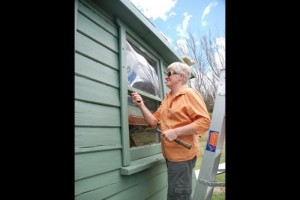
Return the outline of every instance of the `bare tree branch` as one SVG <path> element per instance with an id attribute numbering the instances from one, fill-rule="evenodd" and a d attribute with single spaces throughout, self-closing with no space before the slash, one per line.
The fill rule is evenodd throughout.
<path id="1" fill-rule="evenodd" d="M 195 78 L 189 82 L 189 85 L 197 90 L 202 94 L 207 106 L 210 111 L 212 111 L 214 103 L 221 69 L 225 69 L 225 44 L 221 42 L 219 38 L 214 38 L 210 32 L 199 37 L 199 40 L 190 32 L 188 32 L 188 37 L 185 41 L 185 43 L 177 44 L 178 51 L 181 56 L 187 56 L 196 62 L 192 67 L 194 71 Z M 200 47 L 197 43 L 200 39 Z"/>

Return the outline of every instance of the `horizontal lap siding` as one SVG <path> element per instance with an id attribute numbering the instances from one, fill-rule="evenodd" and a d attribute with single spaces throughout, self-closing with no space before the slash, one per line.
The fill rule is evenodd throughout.
<path id="1" fill-rule="evenodd" d="M 87 193 L 82 193 L 76 196 L 76 200 L 106 199 L 113 200 L 125 200 L 130 199 L 139 200 L 148 199 L 158 200 L 165 199 L 167 194 L 167 189 L 166 191 L 167 184 L 167 180 L 166 167 L 164 163 L 159 164 L 154 167 L 144 171 L 131 176 L 125 176 L 113 174 L 109 177 L 103 175 L 95 177 L 92 182 L 96 184 L 92 184 L 91 182 L 87 182 L 82 186 L 89 186 L 94 188 L 93 190 Z M 103 187 L 103 184 L 106 181 L 110 183 Z M 75 183 L 75 189 L 78 184 Z M 95 186 L 97 184 L 98 188 Z M 103 178 L 103 181 L 100 179 Z"/>
<path id="2" fill-rule="evenodd" d="M 77 180 L 85 178 L 99 174 L 109 171 L 115 170 L 120 168 L 121 164 L 121 152 L 118 150 L 115 150 L 111 151 L 107 151 L 93 152 L 78 154 L 76 155 L 75 164 L 75 180 Z"/>
<path id="3" fill-rule="evenodd" d="M 119 68 L 118 33 L 118 28 L 108 16 L 102 13 L 92 1 L 86 0 L 78 1 L 78 6 L 75 42 L 75 112 L 75 200 L 128 199 L 147 199 L 156 200 L 165 199 L 166 195 L 167 178 L 166 167 L 164 163 L 158 164 L 151 168 L 129 176 L 120 175 L 120 169 L 122 166 L 122 156 L 120 96 Z"/>
<path id="4" fill-rule="evenodd" d="M 79 54 L 75 54 L 75 71 L 76 75 L 86 77 L 110 86 L 113 87 L 118 88 L 119 86 L 119 72 L 117 69 L 113 69 L 100 63 L 83 56 Z"/>
<path id="5" fill-rule="evenodd" d="M 94 176 L 84 179 L 75 182 L 75 196 L 82 196 L 84 195 L 79 195 L 84 193 L 87 191 L 99 190 L 99 188 L 106 188 L 104 187 L 108 185 L 114 184 L 120 181 L 121 177 L 120 172 L 115 170 L 110 172 L 99 174 L 101 175 Z"/>
<path id="6" fill-rule="evenodd" d="M 120 180 L 120 168 L 122 167 L 121 144 L 120 94 L 118 48 L 118 32 L 117 27 L 109 23 L 98 13 L 94 12 L 90 4 L 78 2 L 77 22 L 76 26 L 75 59 L 75 152 L 75 196 L 79 196 L 83 193 L 88 193 L 93 190 L 113 184 Z M 99 196 L 94 199 L 101 199 Z"/>
<path id="7" fill-rule="evenodd" d="M 166 188 L 167 186 L 167 175 L 166 173 L 162 173 L 155 176 L 153 176 L 149 179 L 133 186 L 133 187 L 127 189 L 115 195 L 110 198 L 106 198 L 106 200 L 123 200 L 127 199 L 130 200 L 137 199 L 135 200 L 142 199 L 146 199 L 161 191 L 164 188 L 160 187 L 164 184 Z M 161 199 L 166 199 L 167 194 L 165 193 L 163 198 Z"/>
<path id="8" fill-rule="evenodd" d="M 75 147 L 82 148 L 100 146 L 106 146 L 104 145 L 110 146 L 114 146 L 118 145 L 121 146 L 121 137 L 120 128 L 106 128 L 100 127 L 102 128 L 94 127 L 76 127 L 75 130 Z"/>
<path id="9" fill-rule="evenodd" d="M 100 105 L 77 101 L 75 101 L 75 126 L 104 126 L 112 126 L 119 127 L 120 125 L 120 109 L 118 108 L 108 106 Z"/>
<path id="10" fill-rule="evenodd" d="M 110 86 L 105 85 L 101 83 L 97 82 L 84 78 L 75 76 L 75 98 L 79 100 L 88 101 L 93 103 L 97 103 L 102 104 L 118 107 L 120 106 L 119 89 L 117 88 L 113 88 Z M 110 113 L 105 113 L 108 114 Z"/>
<path id="11" fill-rule="evenodd" d="M 100 44 L 92 40 L 92 39 L 81 33 L 77 32 L 76 37 L 77 41 L 75 49 L 76 51 L 77 52 L 89 58 L 115 69 L 118 69 L 118 54 L 114 52 Z"/>
<path id="12" fill-rule="evenodd" d="M 108 20 L 106 19 L 107 15 L 104 18 L 102 13 L 99 13 L 99 8 L 94 8 L 96 7 L 94 5 L 87 3 L 84 1 L 79 1 L 78 4 L 78 12 L 81 13 L 92 21 L 104 30 L 105 30 L 117 38 L 118 36 L 118 30 L 112 19 Z M 96 9 L 96 11 L 94 10 Z"/>
<path id="13" fill-rule="evenodd" d="M 86 6 L 79 2 L 78 7 L 79 8 L 77 18 L 77 27 L 75 48 L 76 52 L 80 53 L 89 58 L 107 66 L 113 69 L 119 70 L 118 61 L 118 31 L 116 27 L 109 23 L 99 15 L 95 13 Z"/>
<path id="14" fill-rule="evenodd" d="M 117 53 L 118 51 L 118 43 L 116 43 L 116 41 L 117 37 L 113 35 L 109 32 L 103 29 L 103 27 L 100 27 L 99 24 L 95 23 L 85 16 L 80 13 L 78 13 L 78 31 L 82 32 L 82 34 L 92 37 L 93 37 L 93 39 L 100 43 L 104 46 L 110 49 L 114 52 Z"/>

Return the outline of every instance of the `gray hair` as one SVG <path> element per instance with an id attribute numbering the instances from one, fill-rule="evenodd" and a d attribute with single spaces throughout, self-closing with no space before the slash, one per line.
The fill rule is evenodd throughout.
<path id="1" fill-rule="evenodd" d="M 191 70 L 190 66 L 184 63 L 180 62 L 175 62 L 171 63 L 167 68 L 167 71 L 173 71 L 179 74 L 183 74 L 184 78 L 183 82 L 185 83 L 183 84 L 186 84 L 190 78 L 191 76 Z"/>

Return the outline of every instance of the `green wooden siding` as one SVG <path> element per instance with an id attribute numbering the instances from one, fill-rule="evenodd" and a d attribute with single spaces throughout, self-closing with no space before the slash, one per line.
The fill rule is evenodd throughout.
<path id="1" fill-rule="evenodd" d="M 166 173 L 162 173 L 154 176 L 152 176 L 148 179 L 138 183 L 132 187 L 117 194 L 116 194 L 110 198 L 107 198 L 107 200 L 131 200 L 136 199 L 134 200 L 143 199 L 147 199 L 147 198 L 152 196 L 159 192 L 160 192 L 165 188 L 167 187 L 167 175 Z M 166 185 L 164 186 L 166 187 L 162 187 L 162 184 Z M 167 196 L 165 193 L 165 197 Z"/>
<path id="2" fill-rule="evenodd" d="M 117 30 L 115 26 L 109 23 L 93 10 L 93 4 L 86 3 L 78 2 L 77 20 L 75 36 L 75 103 L 75 193 L 76 199 L 83 193 L 87 193 L 98 188 L 102 188 L 114 183 L 119 180 L 120 174 L 119 170 L 122 166 L 122 161 L 121 151 L 122 149 L 121 140 L 120 103 L 119 89 L 120 87 L 119 78 L 118 43 Z M 99 196 L 94 199 L 101 199 Z"/>
<path id="3" fill-rule="evenodd" d="M 83 56 L 79 54 L 75 54 L 75 71 L 76 75 L 87 77 L 94 80 L 104 84 L 107 85 L 118 88 L 119 86 L 119 73 L 117 69 L 110 68 L 109 66 L 106 66 L 100 63 Z"/>
<path id="4" fill-rule="evenodd" d="M 121 136 L 120 128 L 115 128 L 109 127 L 111 128 L 107 128 L 99 127 L 101 128 L 95 127 L 76 127 L 75 130 L 75 147 L 80 148 L 92 147 L 99 146 L 113 146 L 117 145 L 121 146 L 121 139 L 120 134 Z"/>
<path id="5" fill-rule="evenodd" d="M 120 101 L 118 97 L 119 95 L 119 89 L 117 88 L 113 88 L 110 86 L 105 85 L 101 83 L 90 80 L 85 78 L 79 77 L 75 77 L 75 89 L 76 93 L 75 94 L 75 98 L 78 99 L 86 101 L 90 101 L 94 103 L 98 103 L 103 104 L 119 107 L 120 103 Z"/>
<path id="6" fill-rule="evenodd" d="M 166 189 L 167 185 L 167 174 L 165 173 L 166 169 L 164 163 L 161 164 L 142 172 L 136 174 L 131 176 L 123 176 L 118 173 L 110 172 L 105 175 L 98 176 L 92 177 L 88 180 L 84 180 L 80 183 L 75 183 L 75 189 L 81 185 L 80 190 L 82 190 L 81 194 L 76 196 L 76 200 L 107 199 L 119 199 L 123 200 L 136 199 L 143 200 L 141 199 L 153 198 L 153 196 L 159 196 L 158 193 L 164 193 L 160 196 L 166 197 L 167 193 Z M 155 200 L 161 200 L 166 198 L 159 198 Z M 139 192 L 139 190 L 144 190 L 143 192 Z M 88 190 L 83 187 L 89 188 Z M 98 184 L 98 187 L 94 186 Z M 90 191 L 88 192 L 82 192 L 84 191 Z M 103 180 L 100 179 L 103 178 Z"/>
<path id="7" fill-rule="evenodd" d="M 118 69 L 118 54 L 112 51 L 106 47 L 88 37 L 87 36 L 77 32 L 76 37 L 76 41 L 75 50 L 84 55 L 101 63 L 109 66 L 115 69 Z"/>
<path id="8" fill-rule="evenodd" d="M 77 101 L 75 101 L 75 125 L 78 126 L 105 126 L 103 127 L 110 126 L 120 126 L 120 109 L 118 108 L 100 105 Z"/>
<path id="9" fill-rule="evenodd" d="M 93 38 L 93 40 L 98 41 L 96 42 L 101 42 L 102 45 L 106 47 L 111 48 L 112 51 L 117 52 L 118 52 L 118 44 L 116 41 L 117 38 L 113 35 L 105 30 L 104 31 L 102 27 L 100 27 L 89 19 L 84 16 L 80 13 L 78 15 L 78 31 L 82 32 L 82 34 L 87 35 Z"/>
<path id="10" fill-rule="evenodd" d="M 76 3 L 76 7 L 75 42 L 75 76 L 74 80 L 75 86 L 75 98 L 74 102 L 75 110 L 74 116 L 75 126 L 75 146 L 74 151 L 75 155 L 75 200 L 96 200 L 107 199 L 114 200 L 121 199 L 158 200 L 165 199 L 167 194 L 167 171 L 165 163 L 161 158 L 156 162 L 150 162 L 151 167 L 146 168 L 141 171 L 128 175 L 121 175 L 121 169 L 123 168 L 124 154 L 131 155 L 131 159 L 138 163 L 138 158 L 142 158 L 147 161 L 152 159 L 151 155 L 156 154 L 157 158 L 161 156 L 161 152 L 160 145 L 153 145 L 150 147 L 132 149 L 125 153 L 123 144 L 125 139 L 129 140 L 128 136 L 123 134 L 127 124 L 122 127 L 122 123 L 127 120 L 127 116 L 122 118 L 121 109 L 126 110 L 122 104 L 120 94 L 127 94 L 127 87 L 121 83 L 121 73 L 120 66 L 120 58 L 122 59 L 119 51 L 120 47 L 119 28 L 116 24 L 114 17 L 105 12 L 91 0 L 81 0 Z"/>
<path id="11" fill-rule="evenodd" d="M 90 152 L 79 154 L 76 155 L 75 164 L 75 180 L 77 180 L 88 177 L 103 173 L 117 169 L 119 169 L 121 165 L 121 155 L 120 150 L 115 150 L 113 151 L 108 151 Z"/>
<path id="12" fill-rule="evenodd" d="M 116 184 L 114 183 L 120 182 L 121 178 L 122 178 L 119 172 L 120 171 L 114 170 L 112 171 L 100 174 L 96 176 L 94 176 L 80 180 L 75 182 L 75 193 L 76 197 L 78 194 L 79 196 L 75 198 L 77 199 L 82 199 L 86 196 L 84 193 L 89 192 L 87 191 L 101 190 L 107 187 L 107 185 Z M 82 195 L 81 195 L 79 194 L 84 194 Z M 100 199 L 102 198 L 97 198 Z"/>
<path id="13" fill-rule="evenodd" d="M 108 18 L 110 17 L 104 13 L 100 13 L 100 8 L 98 7 L 91 1 L 85 0 L 87 1 L 79 1 L 78 6 L 78 12 L 81 13 L 92 21 L 104 30 L 110 33 L 116 37 L 117 39 L 118 35 L 118 31 L 116 26 L 114 23 L 112 18 Z"/>

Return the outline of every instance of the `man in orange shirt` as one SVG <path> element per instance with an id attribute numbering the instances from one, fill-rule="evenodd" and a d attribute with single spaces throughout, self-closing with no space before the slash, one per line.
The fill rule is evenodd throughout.
<path id="1" fill-rule="evenodd" d="M 133 101 L 140 109 L 149 126 L 154 127 L 160 123 L 162 152 L 166 160 L 168 171 L 168 200 L 187 200 L 191 199 L 192 189 L 192 174 L 199 151 L 199 143 L 198 136 L 202 137 L 208 130 L 210 126 L 210 118 L 204 101 L 199 92 L 187 86 L 187 83 L 191 76 L 191 70 L 188 65 L 180 62 L 174 62 L 167 67 L 168 75 L 165 79 L 167 87 L 169 87 L 171 91 L 168 93 L 158 109 L 152 114 L 144 104 L 142 98 L 138 93 L 134 92 L 131 94 Z M 193 144 L 192 149 L 188 149 L 173 141 L 177 138 L 180 139 L 188 143 Z"/>

